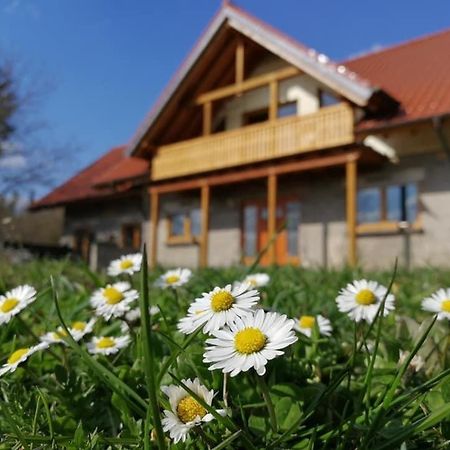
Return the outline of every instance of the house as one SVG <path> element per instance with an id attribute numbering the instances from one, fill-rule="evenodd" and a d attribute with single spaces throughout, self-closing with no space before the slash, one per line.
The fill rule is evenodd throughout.
<path id="1" fill-rule="evenodd" d="M 450 238 L 450 34 L 448 30 L 338 63 L 294 40 L 227 1 L 216 14 L 114 166 L 108 179 L 96 178 L 102 159 L 73 179 L 69 190 L 78 200 L 66 204 L 67 232 L 78 247 L 76 233 L 98 242 L 105 228 L 116 240 L 124 223 L 140 223 L 148 244 L 152 265 L 221 266 L 240 263 L 252 263 L 265 248 L 260 264 L 298 264 L 310 266 L 336 266 L 360 264 L 368 268 L 392 266 L 396 257 L 406 265 L 449 265 Z M 78 193 L 76 178 L 89 178 L 89 188 Z M 124 179 L 119 177 L 131 162 L 140 168 Z M 38 207 L 50 206 L 59 189 L 40 201 Z M 136 203 L 123 199 L 136 193 Z"/>
<path id="2" fill-rule="evenodd" d="M 41 211 L 45 209 L 63 208 L 65 219 L 60 243 L 73 249 L 74 252 L 89 263 L 91 267 L 105 266 L 110 260 L 126 252 L 139 251 L 145 231 L 143 224 L 147 217 L 148 206 L 147 201 L 148 161 L 127 155 L 126 146 L 120 146 L 109 150 L 106 154 L 31 206 L 32 211 Z"/>

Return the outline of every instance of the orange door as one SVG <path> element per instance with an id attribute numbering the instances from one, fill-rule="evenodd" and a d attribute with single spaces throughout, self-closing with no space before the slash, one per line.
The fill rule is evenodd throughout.
<path id="1" fill-rule="evenodd" d="M 274 243 L 275 251 L 275 261 L 277 265 L 292 264 L 298 264 L 299 260 L 298 251 L 298 233 L 300 221 L 300 204 L 297 200 L 289 199 L 280 199 L 277 205 L 276 220 L 276 227 L 279 232 Z M 261 251 L 262 252 L 267 246 L 271 238 L 268 234 L 267 211 L 267 206 L 265 201 L 253 201 L 245 204 L 243 210 L 243 245 L 244 261 L 247 263 L 252 263 Z M 261 256 L 260 265 L 270 265 L 269 258 L 267 251 Z"/>

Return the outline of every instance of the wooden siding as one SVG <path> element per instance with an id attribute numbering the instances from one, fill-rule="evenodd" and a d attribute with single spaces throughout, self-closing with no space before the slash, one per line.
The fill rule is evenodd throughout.
<path id="1" fill-rule="evenodd" d="M 354 122 L 353 109 L 347 104 L 343 103 L 323 108 L 315 113 L 303 116 L 288 117 L 193 139 L 159 147 L 152 163 L 152 180 L 159 180 L 194 174 L 259 162 L 311 151 L 341 146 L 354 142 Z"/>

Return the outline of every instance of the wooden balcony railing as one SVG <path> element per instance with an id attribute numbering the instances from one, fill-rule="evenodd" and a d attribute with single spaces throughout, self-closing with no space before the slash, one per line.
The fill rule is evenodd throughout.
<path id="1" fill-rule="evenodd" d="M 349 144 L 354 141 L 354 120 L 352 107 L 342 102 L 336 105 L 322 108 L 316 113 L 303 116 L 288 117 L 180 142 L 159 147 L 152 163 L 152 180 L 158 180 L 189 175 L 264 161 L 297 154 Z"/>

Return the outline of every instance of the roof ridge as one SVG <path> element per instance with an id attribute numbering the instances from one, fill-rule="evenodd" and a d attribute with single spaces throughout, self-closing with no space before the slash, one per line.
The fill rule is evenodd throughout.
<path id="1" fill-rule="evenodd" d="M 396 50 L 402 47 L 421 43 L 426 41 L 432 39 L 439 37 L 444 34 L 450 33 L 450 28 L 447 28 L 427 33 L 423 35 L 414 37 L 391 45 L 372 50 L 368 50 L 367 52 L 345 59 L 341 61 L 342 64 L 346 64 L 354 61 L 363 59 L 371 56 Z"/>

